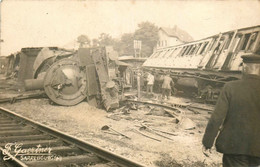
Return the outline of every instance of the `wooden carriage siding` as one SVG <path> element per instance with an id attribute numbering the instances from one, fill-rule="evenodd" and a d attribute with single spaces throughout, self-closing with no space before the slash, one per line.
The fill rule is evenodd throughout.
<path id="1" fill-rule="evenodd" d="M 242 61 L 241 56 L 248 54 L 260 54 L 259 44 L 260 38 L 260 25 L 257 26 L 244 28 L 230 31 L 218 34 L 199 40 L 179 45 L 158 49 L 147 59 L 143 65 L 145 67 L 161 68 L 178 69 L 185 69 L 213 71 L 223 71 L 230 72 L 241 71 L 241 65 Z"/>

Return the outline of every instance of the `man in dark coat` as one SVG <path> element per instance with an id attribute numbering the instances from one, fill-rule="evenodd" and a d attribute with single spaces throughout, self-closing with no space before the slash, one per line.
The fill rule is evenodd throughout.
<path id="1" fill-rule="evenodd" d="M 260 166 L 260 55 L 251 55 L 247 56 L 242 56 L 243 60 L 243 75 L 242 80 L 234 81 L 227 83 L 223 88 L 218 100 L 214 111 L 212 114 L 207 126 L 203 139 L 204 151 L 210 149 L 213 145 L 215 138 L 217 137 L 215 146 L 218 152 L 223 153 L 223 167 Z"/>

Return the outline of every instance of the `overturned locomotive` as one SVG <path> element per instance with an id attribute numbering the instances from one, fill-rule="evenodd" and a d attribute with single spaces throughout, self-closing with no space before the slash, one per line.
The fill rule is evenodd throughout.
<path id="1" fill-rule="evenodd" d="M 109 62 L 108 54 L 112 54 L 105 47 L 87 48 L 80 48 L 76 51 L 67 50 L 55 47 L 47 47 L 45 48 L 23 48 L 18 54 L 20 58 L 18 80 L 24 86 L 26 90 L 40 89 L 44 89 L 45 92 L 50 99 L 57 104 L 69 106 L 77 104 L 86 99 L 91 104 L 95 106 L 104 106 L 106 110 L 110 110 L 119 106 L 118 94 L 115 83 L 110 79 L 108 71 L 108 60 Z"/>
<path id="2" fill-rule="evenodd" d="M 206 99 L 206 101 L 215 101 L 219 94 L 221 87 L 227 82 L 241 78 L 242 66 L 242 61 L 241 56 L 244 55 L 256 54 L 260 56 L 260 25 L 257 26 L 239 29 L 222 33 L 203 39 L 175 46 L 162 48 L 155 51 L 143 65 L 144 69 L 152 72 L 156 75 L 164 74 L 166 71 L 171 72 L 171 76 L 175 82 L 175 88 L 201 99 Z"/>

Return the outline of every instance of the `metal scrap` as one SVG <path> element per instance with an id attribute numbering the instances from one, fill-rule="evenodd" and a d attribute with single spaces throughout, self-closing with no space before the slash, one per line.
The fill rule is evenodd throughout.
<path id="1" fill-rule="evenodd" d="M 145 125 L 141 124 L 141 125 L 140 129 L 147 130 L 147 131 L 155 134 L 159 136 L 173 141 L 173 139 L 169 137 L 163 135 L 155 131 L 151 128 Z"/>
<path id="2" fill-rule="evenodd" d="M 120 135 L 126 138 L 131 139 L 131 138 L 124 134 L 120 132 L 119 132 L 111 127 L 112 126 L 105 125 L 100 129 L 103 130 L 113 130 L 111 131 L 115 132 Z"/>
<path id="3" fill-rule="evenodd" d="M 177 134 L 175 133 L 168 132 L 160 130 L 154 128 L 148 127 L 154 131 L 156 131 L 170 135 L 177 136 Z M 147 126 L 146 124 L 145 126 Z M 143 125 L 143 124 L 142 123 L 142 125 Z"/>

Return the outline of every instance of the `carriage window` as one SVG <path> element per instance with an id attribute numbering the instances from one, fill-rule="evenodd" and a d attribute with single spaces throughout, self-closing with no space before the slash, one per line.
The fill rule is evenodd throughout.
<path id="1" fill-rule="evenodd" d="M 225 45 L 224 50 L 227 50 L 228 49 L 233 36 L 233 34 L 231 35 L 229 35 Z"/>
<path id="2" fill-rule="evenodd" d="M 243 42 L 244 41 L 242 45 L 241 50 L 245 50 L 248 42 L 249 40 L 249 38 L 251 34 L 249 33 L 250 34 L 245 34 L 244 38 Z"/>
<path id="3" fill-rule="evenodd" d="M 168 49 L 164 55 L 163 54 L 162 58 L 168 57 L 166 56 L 168 55 L 173 51 L 169 49 Z"/>
<path id="4" fill-rule="evenodd" d="M 152 57 L 153 58 L 157 58 L 159 56 L 160 52 L 156 52 Z"/>
<path id="5" fill-rule="evenodd" d="M 192 55 L 193 54 L 195 50 L 197 45 L 193 45 L 193 46 L 190 52 L 189 51 L 189 55 Z"/>
<path id="6" fill-rule="evenodd" d="M 165 58 L 169 58 L 173 53 L 176 49 L 177 48 L 173 49 L 172 49 L 168 51 L 166 55 L 164 55 Z"/>
<path id="7" fill-rule="evenodd" d="M 233 43 L 231 48 L 232 52 L 235 52 L 237 50 L 242 37 L 243 36 L 239 34 L 235 37 L 234 42 L 231 43 Z"/>
<path id="8" fill-rule="evenodd" d="M 191 49 L 193 47 L 191 46 L 190 45 L 184 55 L 187 55 Z"/>
<path id="9" fill-rule="evenodd" d="M 150 58 L 154 58 L 157 53 L 158 52 L 154 52 L 150 57 Z"/>
<path id="10" fill-rule="evenodd" d="M 252 51 L 253 49 L 254 43 L 256 42 L 256 38 L 258 34 L 258 32 L 256 32 L 252 34 L 250 38 L 250 40 L 248 46 L 248 50 Z"/>
<path id="11" fill-rule="evenodd" d="M 189 48 L 185 54 L 185 55 L 189 55 L 189 54 L 192 49 L 193 45 L 192 45 L 190 46 L 189 47 Z"/>
<path id="12" fill-rule="evenodd" d="M 214 50 L 214 52 L 219 53 L 221 53 L 226 42 L 225 38 L 226 40 L 226 37 L 222 36 Z"/>
<path id="13" fill-rule="evenodd" d="M 183 56 L 186 51 L 188 47 L 189 46 L 186 46 L 181 50 L 180 55 Z"/>
<path id="14" fill-rule="evenodd" d="M 156 57 L 161 58 L 167 53 L 167 52 L 168 51 L 164 50 L 163 51 L 162 50 L 158 56 Z"/>
<path id="15" fill-rule="evenodd" d="M 189 46 L 186 46 L 186 48 L 184 54 L 186 53 L 189 48 Z"/>
<path id="16" fill-rule="evenodd" d="M 210 52 L 213 48 L 213 47 L 217 40 L 215 37 L 214 39 L 210 45 L 209 51 L 210 49 Z"/>
<path id="17" fill-rule="evenodd" d="M 206 42 L 203 47 L 200 53 L 200 54 L 204 53 L 207 46 L 209 42 Z"/>
<path id="18" fill-rule="evenodd" d="M 196 55 L 199 50 L 202 44 L 203 43 L 200 43 L 195 51 L 194 55 L 195 53 Z"/>

